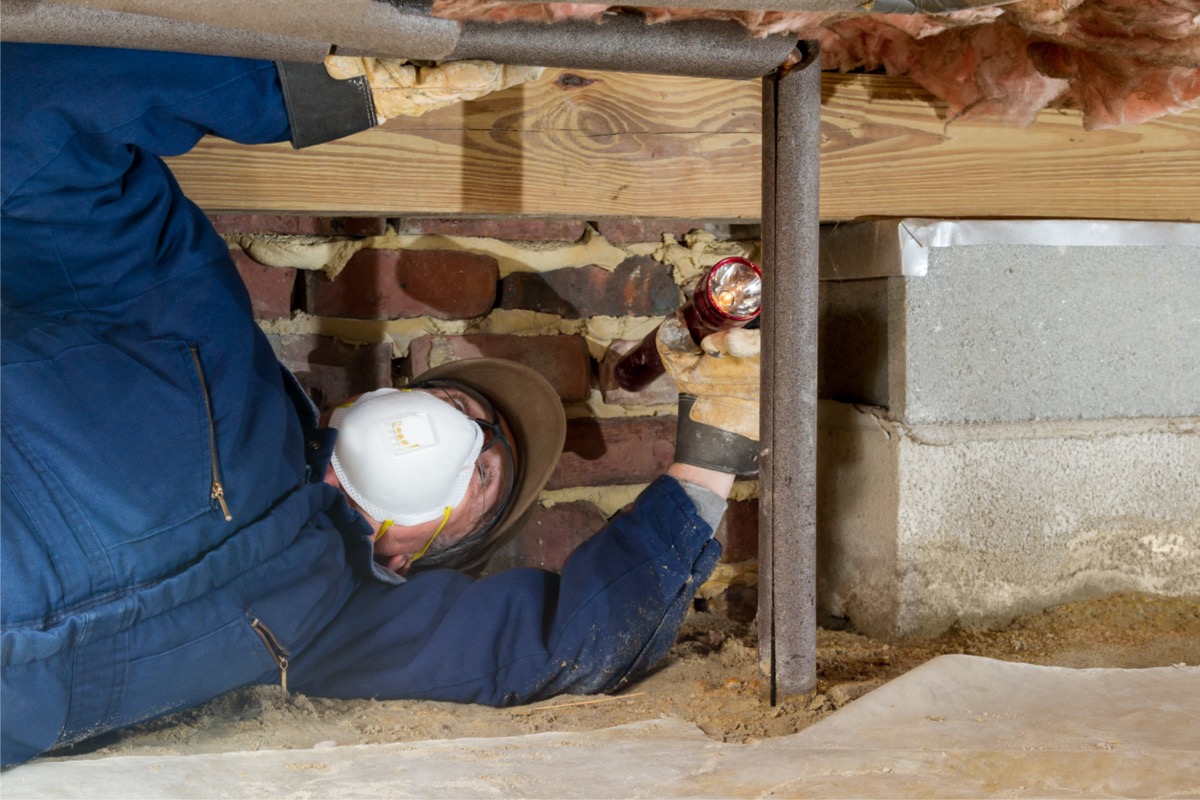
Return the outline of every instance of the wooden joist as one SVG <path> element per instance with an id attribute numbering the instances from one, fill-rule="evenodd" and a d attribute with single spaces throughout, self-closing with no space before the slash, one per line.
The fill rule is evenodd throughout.
<path id="1" fill-rule="evenodd" d="M 209 138 L 188 155 L 169 160 L 186 192 L 206 210 L 386 216 L 530 215 L 587 218 L 626 216 L 756 220 L 760 212 L 760 100 L 758 83 L 550 69 L 539 81 L 413 119 L 399 119 L 341 141 L 295 152 L 287 144 L 249 147 Z M 823 77 L 821 218 L 832 221 L 875 216 L 1094 218 L 1200 220 L 1200 110 L 1119 129 L 1087 132 L 1074 111 L 1043 111 L 1027 129 L 979 119 L 946 123 L 943 110 L 908 80 L 826 73 Z"/>

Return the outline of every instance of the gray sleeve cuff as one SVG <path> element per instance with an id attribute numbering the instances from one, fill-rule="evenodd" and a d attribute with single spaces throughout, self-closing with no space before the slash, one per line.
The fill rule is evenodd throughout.
<path id="1" fill-rule="evenodd" d="M 696 506 L 697 514 L 715 531 L 727 507 L 727 501 L 718 494 L 695 483 L 675 478 Z"/>
<path id="2" fill-rule="evenodd" d="M 364 76 L 340 81 L 329 75 L 323 63 L 276 62 L 290 126 L 292 146 L 297 149 L 334 140 L 372 127 L 378 122 L 370 87 Z"/>

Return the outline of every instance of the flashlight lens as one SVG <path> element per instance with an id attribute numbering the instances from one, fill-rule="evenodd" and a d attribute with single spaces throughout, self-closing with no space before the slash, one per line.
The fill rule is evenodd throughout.
<path id="1" fill-rule="evenodd" d="M 741 259 L 728 259 L 715 267 L 709 278 L 709 293 L 716 307 L 723 313 L 736 318 L 745 318 L 755 315 L 761 306 L 761 278 L 758 272 L 747 262 Z"/>

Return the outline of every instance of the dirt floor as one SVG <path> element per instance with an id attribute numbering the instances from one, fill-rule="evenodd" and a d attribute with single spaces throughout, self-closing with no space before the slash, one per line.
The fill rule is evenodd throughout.
<path id="1" fill-rule="evenodd" d="M 613 697 L 559 697 L 530 707 L 502 709 L 424 701 L 347 701 L 283 695 L 278 687 L 256 687 L 233 692 L 205 706 L 76 746 L 70 756 L 144 755 L 312 747 L 450 738 L 510 736 L 534 732 L 590 730 L 647 719 L 674 717 L 693 722 L 714 739 L 742 743 L 796 732 L 897 676 L 940 654 L 960 653 L 1035 664 L 1083 668 L 1097 667 L 1138 668 L 1183 664 L 1200 666 L 1200 598 L 1169 598 L 1131 594 L 1061 606 L 1020 618 L 996 630 L 955 630 L 933 640 L 889 644 L 844 631 L 818 631 L 818 691 L 812 696 L 771 707 L 762 703 L 753 628 L 710 613 L 691 614 L 670 659 L 661 670 Z"/>

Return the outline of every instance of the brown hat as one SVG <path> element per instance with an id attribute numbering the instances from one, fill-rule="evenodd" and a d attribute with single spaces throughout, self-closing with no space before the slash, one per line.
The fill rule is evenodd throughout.
<path id="1" fill-rule="evenodd" d="M 558 393 L 541 374 L 524 364 L 497 358 L 478 358 L 451 362 L 431 369 L 413 378 L 412 383 L 433 380 L 453 380 L 463 383 L 484 395 L 504 418 L 512 432 L 518 465 L 512 498 L 502 517 L 482 542 L 453 567 L 470 572 L 481 567 L 494 550 L 510 538 L 520 527 L 553 472 L 564 445 L 566 428 L 565 414 Z"/>

